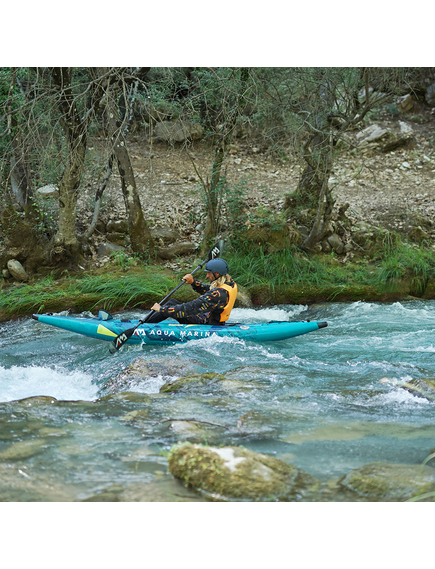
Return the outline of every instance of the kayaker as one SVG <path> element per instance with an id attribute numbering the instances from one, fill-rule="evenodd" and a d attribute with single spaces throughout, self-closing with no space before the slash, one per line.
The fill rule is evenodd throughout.
<path id="1" fill-rule="evenodd" d="M 192 274 L 186 274 L 182 279 L 192 286 L 193 290 L 202 296 L 189 302 L 183 303 L 175 299 L 171 299 L 162 306 L 156 303 L 150 308 L 156 312 L 146 322 L 151 323 L 158 323 L 170 317 L 183 324 L 225 325 L 229 317 L 237 296 L 237 286 L 229 274 L 228 264 L 223 259 L 219 258 L 208 261 L 205 268 L 207 277 L 211 284 L 205 284 L 193 278 Z"/>

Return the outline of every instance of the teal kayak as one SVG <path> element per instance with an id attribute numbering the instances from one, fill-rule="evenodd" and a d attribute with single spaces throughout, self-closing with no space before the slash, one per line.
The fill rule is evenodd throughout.
<path id="1" fill-rule="evenodd" d="M 261 342 L 282 340 L 312 332 L 327 326 L 327 322 L 305 321 L 294 322 L 280 321 L 273 321 L 265 323 L 233 323 L 222 326 L 187 324 L 183 324 L 170 320 L 166 320 L 158 324 L 142 323 L 128 340 L 127 344 L 156 344 L 162 342 L 184 342 L 214 336 L 237 338 Z M 98 317 L 77 317 L 46 314 L 35 314 L 31 317 L 39 322 L 96 339 L 111 341 L 123 332 L 138 325 L 139 320 L 118 320 L 101 310 Z"/>

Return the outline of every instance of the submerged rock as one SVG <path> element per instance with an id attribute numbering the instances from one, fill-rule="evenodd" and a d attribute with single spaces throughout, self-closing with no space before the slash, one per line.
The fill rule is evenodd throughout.
<path id="1" fill-rule="evenodd" d="M 435 490 L 435 469 L 426 466 L 401 464 L 377 463 L 371 463 L 361 468 L 353 470 L 338 481 L 339 486 L 371 501 L 402 501 L 407 500 L 419 494 Z"/>
<path id="2" fill-rule="evenodd" d="M 9 446 L 5 449 L 0 452 L 0 461 L 3 460 L 9 461 L 20 460 L 24 459 L 29 458 L 43 451 L 47 446 L 47 445 L 44 439 L 36 439 L 27 441 L 17 442 Z"/>
<path id="3" fill-rule="evenodd" d="M 170 472 L 176 478 L 180 479 L 189 487 L 211 494 L 212 498 L 220 500 L 228 499 L 278 501 L 291 501 L 299 498 L 310 489 L 316 489 L 319 483 L 310 475 L 293 466 L 267 455 L 256 453 L 242 447 L 229 447 L 217 448 L 188 443 L 183 443 L 171 448 L 168 459 Z"/>
<path id="4" fill-rule="evenodd" d="M 408 382 L 399 382 L 385 377 L 380 380 L 380 383 L 390 383 L 396 386 L 406 390 L 411 393 L 418 396 L 423 397 L 432 401 L 435 401 L 435 379 L 427 378 L 423 378 L 413 379 Z"/>
<path id="5" fill-rule="evenodd" d="M 249 411 L 240 417 L 237 421 L 237 430 L 245 434 L 257 434 L 267 432 L 269 432 L 273 430 L 268 423 L 270 419 L 266 416 L 262 414 L 255 411 Z"/>
<path id="6" fill-rule="evenodd" d="M 210 392 L 215 392 L 215 387 L 221 385 L 227 378 L 223 375 L 211 372 L 209 373 L 185 375 L 173 382 L 166 382 L 160 389 L 160 393 L 187 393 L 196 392 L 203 389 L 205 387 L 210 388 Z"/>

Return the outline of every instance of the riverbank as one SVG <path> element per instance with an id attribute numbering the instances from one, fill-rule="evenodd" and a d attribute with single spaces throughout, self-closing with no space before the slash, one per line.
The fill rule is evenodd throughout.
<path id="1" fill-rule="evenodd" d="M 160 265 L 148 265 L 132 259 L 126 264 L 111 263 L 93 271 L 57 279 L 51 276 L 25 283 L 2 284 L 0 299 L 0 322 L 38 313 L 61 312 L 81 313 L 87 311 L 95 313 L 101 308 L 114 313 L 127 309 L 147 310 L 181 282 L 182 277 L 196 262 L 192 257 L 183 260 L 184 270 L 174 272 Z M 426 273 L 421 278 L 409 271 L 403 277 L 382 279 L 384 266 L 366 267 L 363 277 L 361 266 L 356 264 L 347 264 L 345 268 L 337 266 L 332 256 L 329 262 L 321 261 L 321 266 L 314 265 L 317 282 L 313 283 L 307 275 L 305 282 L 302 275 L 285 283 L 277 284 L 258 275 L 247 276 L 242 270 L 242 266 L 236 266 L 232 276 L 238 282 L 240 290 L 235 307 L 258 307 L 285 304 L 310 305 L 322 302 L 353 302 L 357 301 L 390 302 L 417 299 L 428 300 L 435 299 L 435 279 Z M 191 300 L 197 296 L 188 285 L 177 290 L 176 298 L 183 302 Z M 318 277 L 321 269 L 325 272 Z"/>

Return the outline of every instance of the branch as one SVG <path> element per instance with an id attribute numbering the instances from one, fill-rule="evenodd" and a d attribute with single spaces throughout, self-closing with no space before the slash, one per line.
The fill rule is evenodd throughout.
<path id="1" fill-rule="evenodd" d="M 11 133 L 12 125 L 12 93 L 15 85 L 16 79 L 16 69 L 14 66 L 12 69 L 12 75 L 11 82 L 9 87 L 7 103 L 7 114 L 6 112 L 7 120 L 7 126 L 4 132 L 0 134 L 0 138 Z"/>
<path id="2" fill-rule="evenodd" d="M 105 176 L 96 193 L 94 210 L 93 217 L 91 223 L 89 227 L 83 234 L 78 237 L 78 242 L 84 242 L 88 240 L 93 233 L 97 224 L 99 216 L 101 200 L 104 191 L 111 176 L 113 169 L 113 153 L 109 159 L 107 168 Z"/>

